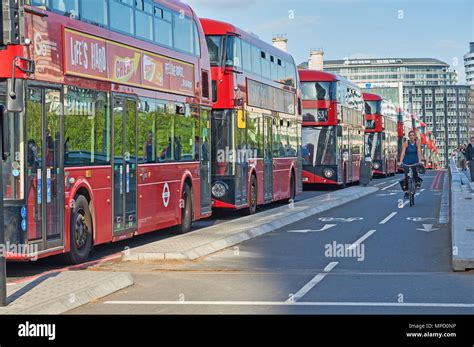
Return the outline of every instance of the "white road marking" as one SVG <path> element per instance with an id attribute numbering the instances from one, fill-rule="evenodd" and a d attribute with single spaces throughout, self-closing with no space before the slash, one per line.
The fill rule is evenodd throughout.
<path id="1" fill-rule="evenodd" d="M 426 231 L 424 232 L 429 232 L 437 230 L 440 230 L 437 228 L 433 228 L 433 224 L 423 224 L 423 229 L 418 228 L 415 230 Z"/>
<path id="2" fill-rule="evenodd" d="M 400 182 L 396 182 L 392 184 L 381 189 L 381 190 L 385 190 L 393 186 L 394 186 Z"/>
<path id="3" fill-rule="evenodd" d="M 359 221 L 365 219 L 362 217 L 351 217 L 347 218 L 331 217 L 322 217 L 318 218 L 318 220 L 326 222 L 335 221 L 348 222 Z"/>
<path id="4" fill-rule="evenodd" d="M 103 304 L 124 305 L 200 305 L 241 306 L 324 306 L 350 306 L 373 307 L 435 307 L 458 308 L 474 308 L 474 303 L 409 303 L 387 302 L 295 302 L 287 301 L 283 302 L 277 301 L 138 301 L 131 300 L 127 301 L 107 301 Z"/>
<path id="5" fill-rule="evenodd" d="M 324 231 L 329 229 L 335 226 L 337 226 L 337 224 L 325 224 L 321 229 L 315 230 L 311 229 L 293 230 L 289 230 L 286 232 L 296 233 L 300 233 L 315 232 Z"/>
<path id="6" fill-rule="evenodd" d="M 325 224 L 321 229 L 317 230 L 311 230 L 314 231 L 324 231 L 329 229 L 337 225 L 338 224 Z"/>
<path id="7" fill-rule="evenodd" d="M 409 201 L 405 201 L 400 207 L 399 205 L 399 208 L 403 208 L 404 207 L 408 204 L 409 204 Z"/>
<path id="8" fill-rule="evenodd" d="M 379 223 L 380 224 L 385 224 L 387 222 L 399 212 L 392 212 L 392 213 Z"/>
<path id="9" fill-rule="evenodd" d="M 347 248 L 350 250 L 355 248 L 356 247 L 369 237 L 374 233 L 377 231 L 375 230 L 370 230 L 364 235 L 356 241 L 350 246 Z"/>
<path id="10" fill-rule="evenodd" d="M 337 262 L 331 262 L 324 268 L 324 272 L 320 273 L 317 275 L 306 284 L 295 294 L 290 298 L 286 301 L 289 302 L 295 302 L 300 299 L 308 292 L 317 284 L 322 281 L 327 274 L 339 263 Z"/>
<path id="11" fill-rule="evenodd" d="M 405 219 L 416 222 L 431 220 L 433 220 L 436 218 L 429 217 L 425 218 L 419 217 L 408 217 Z"/>

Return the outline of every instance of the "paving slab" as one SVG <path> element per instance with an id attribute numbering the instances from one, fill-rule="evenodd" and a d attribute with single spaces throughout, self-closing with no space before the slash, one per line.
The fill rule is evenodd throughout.
<path id="1" fill-rule="evenodd" d="M 236 219 L 231 221 L 201 229 L 185 234 L 150 243 L 124 252 L 123 259 L 128 261 L 147 260 L 193 260 L 214 253 L 275 230 L 298 221 L 373 193 L 380 188 L 355 186 L 332 192 L 308 199 L 261 212 L 257 214 Z"/>
<path id="2" fill-rule="evenodd" d="M 134 284 L 133 278 L 129 273 L 113 272 L 102 272 L 94 271 L 81 270 L 75 271 L 51 272 L 21 283 L 7 286 L 7 307 L 0 307 L 0 314 L 60 314 L 104 297 Z"/>

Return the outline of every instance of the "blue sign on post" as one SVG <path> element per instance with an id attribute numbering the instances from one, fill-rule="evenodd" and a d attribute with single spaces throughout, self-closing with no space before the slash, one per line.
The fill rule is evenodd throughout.
<path id="1" fill-rule="evenodd" d="M 21 225 L 22 231 L 26 231 L 27 225 L 26 219 L 22 219 Z"/>
<path id="2" fill-rule="evenodd" d="M 26 218 L 27 214 L 27 210 L 25 206 L 24 205 L 21 209 L 21 216 L 24 220 Z"/>

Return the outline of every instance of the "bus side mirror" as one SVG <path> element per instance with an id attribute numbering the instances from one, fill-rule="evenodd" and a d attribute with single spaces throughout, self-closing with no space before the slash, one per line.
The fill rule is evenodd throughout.
<path id="1" fill-rule="evenodd" d="M 23 94 L 24 86 L 24 79 L 7 79 L 7 101 L 6 110 L 10 112 L 22 112 L 24 105 L 24 92 Z"/>
<path id="2" fill-rule="evenodd" d="M 342 126 L 337 126 L 336 129 L 336 136 L 338 137 L 342 137 L 343 133 L 342 128 Z"/>

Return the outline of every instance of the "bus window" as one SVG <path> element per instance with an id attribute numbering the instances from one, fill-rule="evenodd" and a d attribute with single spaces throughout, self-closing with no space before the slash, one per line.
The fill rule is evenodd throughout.
<path id="1" fill-rule="evenodd" d="M 209 54 L 210 61 L 211 65 L 216 66 L 220 66 L 221 55 L 222 51 L 222 36 L 206 36 L 207 45 Z"/>
<path id="2" fill-rule="evenodd" d="M 261 75 L 261 52 L 258 47 L 254 46 L 251 46 L 252 58 L 252 72 L 258 75 Z"/>
<path id="3" fill-rule="evenodd" d="M 187 17 L 183 17 L 178 13 L 173 13 L 174 21 L 174 25 L 173 34 L 174 40 L 174 47 L 189 53 L 193 54 L 194 50 L 193 28 L 191 19 Z"/>
<path id="4" fill-rule="evenodd" d="M 213 158 L 212 163 L 212 174 L 217 175 L 229 175 L 233 174 L 233 160 L 232 156 L 234 149 L 233 145 L 234 123 L 234 114 L 232 110 L 219 110 L 217 111 L 212 111 L 211 126 L 212 131 L 211 134 L 211 152 L 212 150 L 211 158 Z"/>
<path id="5" fill-rule="evenodd" d="M 140 105 L 138 113 L 138 162 L 151 163 L 156 162 L 156 149 L 155 145 L 156 129 L 156 119 L 155 100 L 144 98 L 140 100 Z"/>
<path id="6" fill-rule="evenodd" d="M 154 41 L 158 43 L 169 47 L 173 46 L 172 33 L 172 25 L 171 18 L 170 18 L 164 14 L 169 13 L 157 7 L 155 7 L 154 28 L 155 33 L 154 34 Z"/>
<path id="7" fill-rule="evenodd" d="M 111 28 L 116 30 L 122 32 L 129 34 L 134 35 L 134 20 L 133 5 L 131 6 L 126 4 L 126 1 L 110 0 L 109 2 L 110 8 Z"/>
<path id="8" fill-rule="evenodd" d="M 5 112 L 3 119 L 3 132 L 5 136 L 4 143 L 5 146 L 4 151 L 7 155 L 2 167 L 3 183 L 3 196 L 5 200 L 17 200 L 23 198 L 23 187 L 22 183 L 24 179 L 23 151 L 21 148 L 23 144 L 22 140 L 23 132 L 23 117 L 17 113 Z M 4 96 L 0 96 L 2 101 L 4 100 Z M 4 108 L 1 104 L 0 108 Z"/>
<path id="9" fill-rule="evenodd" d="M 242 66 L 244 70 L 251 71 L 252 68 L 251 63 L 252 59 L 251 52 L 251 45 L 244 41 L 242 41 Z"/>
<path id="10" fill-rule="evenodd" d="M 108 96 L 106 93 L 69 86 L 65 88 L 64 99 L 64 166 L 71 166 L 94 165 L 105 165 L 110 163 L 110 112 L 108 102 Z"/>
<path id="11" fill-rule="evenodd" d="M 63 14 L 66 14 L 72 17 L 76 17 L 79 13 L 78 8 L 78 0 L 52 0 L 51 3 L 51 9 L 59 12 Z"/>
<path id="12" fill-rule="evenodd" d="M 108 13 L 107 0 L 81 0 L 81 11 L 80 16 L 82 20 L 101 26 L 108 26 Z"/>

